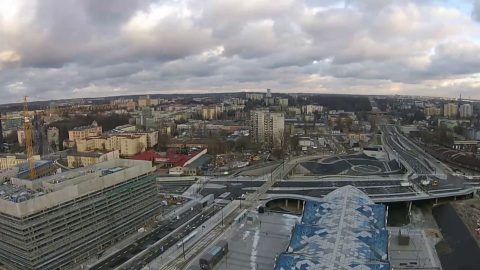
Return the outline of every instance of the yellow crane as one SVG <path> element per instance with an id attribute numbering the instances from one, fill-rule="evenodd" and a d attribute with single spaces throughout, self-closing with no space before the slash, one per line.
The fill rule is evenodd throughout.
<path id="1" fill-rule="evenodd" d="M 33 152 L 33 140 L 32 125 L 29 113 L 28 108 L 27 96 L 25 96 L 23 100 L 23 110 L 22 115 L 24 118 L 24 125 L 25 141 L 26 155 L 29 168 L 29 179 L 34 180 L 37 175 L 35 167 L 35 161 L 33 157 L 34 153 Z M 9 115 L 3 116 L 0 113 L 0 121 L 12 119 Z"/>
<path id="2" fill-rule="evenodd" d="M 33 140 L 32 125 L 29 113 L 28 108 L 27 96 L 25 96 L 23 102 L 23 110 L 24 122 L 25 142 L 25 146 L 29 169 L 29 179 L 32 179 L 30 180 L 36 179 L 37 174 L 36 171 L 35 166 L 35 162 L 33 158 Z"/>

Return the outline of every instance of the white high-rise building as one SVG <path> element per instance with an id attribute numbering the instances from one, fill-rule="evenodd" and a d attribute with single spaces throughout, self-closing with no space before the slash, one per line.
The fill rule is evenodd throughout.
<path id="1" fill-rule="evenodd" d="M 459 110 L 461 119 L 462 118 L 467 118 L 472 117 L 473 113 L 473 108 L 471 104 L 462 104 Z"/>
<path id="2" fill-rule="evenodd" d="M 259 143 L 271 147 L 281 147 L 284 140 L 284 117 L 283 113 L 270 112 L 266 110 L 253 110 L 250 114 L 250 134 L 254 142 Z"/>

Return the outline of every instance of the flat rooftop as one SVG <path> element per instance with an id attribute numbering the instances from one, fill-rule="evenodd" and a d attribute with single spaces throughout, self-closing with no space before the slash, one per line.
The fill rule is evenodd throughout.
<path id="1" fill-rule="evenodd" d="M 400 228 L 390 227 L 388 229 L 390 234 L 389 243 L 389 260 L 393 269 L 399 269 L 403 268 L 410 269 L 440 269 L 440 262 L 434 246 L 439 240 L 433 231 L 413 228 L 401 228 L 402 235 L 409 237 L 409 243 L 405 245 L 400 245 L 398 239 L 399 232 Z"/>
<path id="2" fill-rule="evenodd" d="M 0 213 L 20 217 L 53 207 L 57 205 L 71 200 L 121 183 L 137 177 L 151 173 L 156 170 L 149 161 L 144 161 L 120 159 L 116 159 L 77 169 L 33 180 L 14 178 L 0 185 Z"/>
<path id="3" fill-rule="evenodd" d="M 275 258 L 281 253 L 287 249 L 290 239 L 291 231 L 294 226 L 299 220 L 299 216 L 277 213 L 256 214 L 256 218 L 250 221 L 246 218 L 240 223 L 235 225 L 234 233 L 233 231 L 226 240 L 229 246 L 229 253 L 216 265 L 215 270 L 242 270 L 246 269 L 269 270 L 274 269 Z M 190 264 L 193 265 L 198 265 L 198 259 Z"/>

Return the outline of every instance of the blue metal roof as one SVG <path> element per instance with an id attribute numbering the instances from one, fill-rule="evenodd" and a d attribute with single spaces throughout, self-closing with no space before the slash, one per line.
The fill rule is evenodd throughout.
<path id="1" fill-rule="evenodd" d="M 344 270 L 389 270 L 390 266 L 387 256 L 388 242 L 388 233 L 385 227 L 386 208 L 382 205 L 376 205 L 361 191 L 351 186 L 345 186 L 334 191 L 325 196 L 322 202 L 306 201 L 301 223 L 296 225 L 292 232 L 292 236 L 288 249 L 277 258 L 275 270 L 288 270 L 292 269 L 305 270 L 315 269 Z"/>

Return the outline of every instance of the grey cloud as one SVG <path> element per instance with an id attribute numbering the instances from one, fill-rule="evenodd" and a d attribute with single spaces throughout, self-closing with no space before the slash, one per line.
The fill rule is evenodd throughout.
<path id="1" fill-rule="evenodd" d="M 55 98 L 163 91 L 231 91 L 243 89 L 273 88 L 279 91 L 314 91 L 364 93 L 391 93 L 395 89 L 418 94 L 441 93 L 435 89 L 443 87 L 442 94 L 448 94 L 448 89 L 462 87 L 474 94 L 478 86 L 472 78 L 480 69 L 480 52 L 477 38 L 480 34 L 479 26 L 472 18 L 478 18 L 479 1 L 475 1 L 473 14 L 467 14 L 436 1 L 405 1 L 351 0 L 342 2 L 326 0 L 317 1 L 277 0 L 223 0 L 107 1 L 41 0 L 29 19 L 17 19 L 14 30 L 0 26 L 0 56 L 0 101 L 14 101 L 23 94 L 45 98 Z"/>

